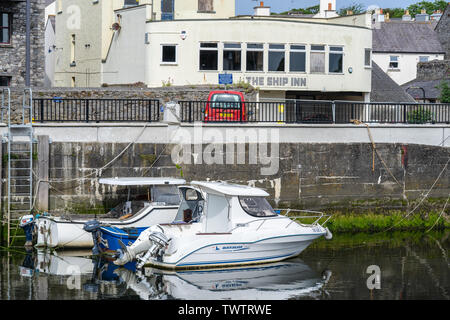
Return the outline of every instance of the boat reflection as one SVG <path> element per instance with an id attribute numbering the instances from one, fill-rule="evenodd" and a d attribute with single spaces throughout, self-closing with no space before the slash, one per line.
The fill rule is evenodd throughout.
<path id="1" fill-rule="evenodd" d="M 127 287 L 137 293 L 141 299 L 171 299 L 204 300 L 220 300 L 224 299 L 241 300 L 282 300 L 308 296 L 312 298 L 321 295 L 321 289 L 328 281 L 331 276 L 331 271 L 325 271 L 322 275 L 318 274 L 300 259 L 259 266 L 213 270 L 165 271 L 149 268 L 145 268 L 145 275 L 139 272 L 135 273 L 126 269 L 118 269 L 114 272 L 127 283 Z"/>
<path id="2" fill-rule="evenodd" d="M 144 271 L 136 270 L 136 263 L 133 262 L 121 267 L 99 257 L 89 257 L 90 251 L 67 251 L 51 252 L 47 250 L 28 251 L 19 269 L 21 277 L 30 277 L 46 274 L 53 276 L 64 277 L 76 275 L 83 275 L 78 292 L 86 294 L 92 299 L 127 299 L 135 297 L 144 300 L 186 299 L 191 300 L 282 300 L 300 298 L 319 298 L 323 295 L 325 285 L 331 277 L 331 271 L 327 270 L 321 274 L 314 271 L 304 262 L 298 258 L 271 264 L 221 269 L 177 271 L 167 271 L 145 267 Z"/>

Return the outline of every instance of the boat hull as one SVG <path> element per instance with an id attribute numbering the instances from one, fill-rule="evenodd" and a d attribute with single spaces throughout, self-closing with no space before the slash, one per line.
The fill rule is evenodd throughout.
<path id="1" fill-rule="evenodd" d="M 178 259 L 175 257 L 163 257 L 163 261 L 158 261 L 153 259 L 148 262 L 146 266 L 151 266 L 156 268 L 182 270 L 197 269 L 218 268 L 234 266 L 242 266 L 269 263 L 278 262 L 298 256 L 303 251 L 316 239 L 324 235 L 324 233 L 317 233 L 308 235 L 302 234 L 279 236 L 257 240 L 252 242 L 237 242 L 213 241 L 216 239 L 209 239 L 210 244 L 202 245 L 198 246 L 195 250 L 184 255 Z M 216 240 L 227 240 L 220 237 Z"/>
<path id="2" fill-rule="evenodd" d="M 101 227 L 100 230 L 101 238 L 99 242 L 99 248 L 101 253 L 108 254 L 115 254 L 117 250 L 121 248 L 119 241 L 120 240 L 124 245 L 129 246 L 134 243 L 139 236 L 147 227 L 134 228 L 130 228 L 122 229 L 114 227 Z"/>
<path id="3" fill-rule="evenodd" d="M 51 217 L 43 216 L 36 219 L 37 234 L 36 247 L 59 248 L 92 248 L 94 245 L 92 234 L 83 229 L 85 223 L 93 219 L 67 220 L 57 217 Z M 106 224 L 119 228 L 147 228 L 152 225 L 162 223 L 171 223 L 175 218 L 177 213 L 178 207 L 171 207 L 163 208 L 154 208 L 140 216 L 136 216 L 128 220 L 103 220 L 100 218 L 96 219 L 101 223 Z"/>

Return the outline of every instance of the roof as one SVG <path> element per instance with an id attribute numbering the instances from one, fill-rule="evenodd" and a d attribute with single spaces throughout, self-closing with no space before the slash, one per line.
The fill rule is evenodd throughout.
<path id="1" fill-rule="evenodd" d="M 225 182 L 206 182 L 192 181 L 191 184 L 199 187 L 208 193 L 217 193 L 226 195 L 231 196 L 244 196 L 263 197 L 270 196 L 267 192 L 261 189 L 242 185 L 233 184 L 229 184 Z"/>
<path id="2" fill-rule="evenodd" d="M 115 177 L 117 178 L 101 178 L 98 183 L 110 185 L 125 186 L 134 186 L 155 185 L 181 185 L 187 182 L 183 179 L 170 178 L 158 177 L 125 177 L 121 178 Z"/>
<path id="3" fill-rule="evenodd" d="M 373 29 L 373 52 L 406 53 L 443 53 L 445 52 L 431 23 L 427 22 L 395 21 L 381 22 L 378 27 Z"/>
<path id="4" fill-rule="evenodd" d="M 425 99 L 438 99 L 441 94 L 441 90 L 436 86 L 439 86 L 443 80 L 435 80 L 423 81 L 413 80 L 401 86 L 406 90 L 411 87 L 416 87 L 425 89 L 424 91 L 420 89 L 412 88 L 407 91 L 411 96 L 418 100 L 422 100 L 425 93 Z"/>
<path id="5" fill-rule="evenodd" d="M 400 86 L 388 75 L 372 60 L 372 83 L 371 102 L 402 102 L 415 103 L 416 101 Z"/>

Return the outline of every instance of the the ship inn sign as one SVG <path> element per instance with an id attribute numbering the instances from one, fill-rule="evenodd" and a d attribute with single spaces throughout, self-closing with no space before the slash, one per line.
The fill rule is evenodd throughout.
<path id="1" fill-rule="evenodd" d="M 262 87 L 307 87 L 307 78 L 301 77 L 276 76 L 245 76 L 245 80 L 251 85 L 255 87 L 257 86 Z"/>

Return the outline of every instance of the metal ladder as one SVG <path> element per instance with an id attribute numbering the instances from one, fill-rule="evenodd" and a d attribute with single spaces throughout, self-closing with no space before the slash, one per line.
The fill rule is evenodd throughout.
<path id="1" fill-rule="evenodd" d="M 7 197 L 8 197 L 6 214 L 7 234 L 7 242 L 8 246 L 12 246 L 15 239 L 25 237 L 16 235 L 19 224 L 20 217 L 31 214 L 33 206 L 33 196 L 32 192 L 33 174 L 32 168 L 33 162 L 33 142 L 34 135 L 32 123 L 33 118 L 32 101 L 32 89 L 25 89 L 23 95 L 21 120 L 11 123 L 11 112 L 10 93 L 9 89 L 2 92 L 2 121 L 6 120 L 8 124 L 8 130 L 7 137 L 8 141 L 7 150 L 8 163 L 7 188 Z M 7 110 L 7 119 L 3 119 L 3 111 Z M 5 92 L 9 96 L 5 100 Z M 7 99 L 7 104 L 3 104 Z"/>

